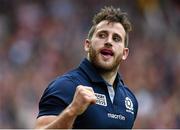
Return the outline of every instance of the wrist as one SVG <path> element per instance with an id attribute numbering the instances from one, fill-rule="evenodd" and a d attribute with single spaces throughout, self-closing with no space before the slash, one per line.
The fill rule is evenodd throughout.
<path id="1" fill-rule="evenodd" d="M 75 108 L 70 104 L 67 108 L 67 112 L 69 116 L 75 117 L 79 115 L 78 114 L 76 110 L 76 108 Z"/>

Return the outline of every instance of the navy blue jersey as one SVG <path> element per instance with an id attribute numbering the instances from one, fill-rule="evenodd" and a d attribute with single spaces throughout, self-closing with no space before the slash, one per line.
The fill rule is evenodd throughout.
<path id="1" fill-rule="evenodd" d="M 138 104 L 136 99 L 134 95 L 124 84 L 119 74 L 116 76 L 115 83 L 116 85 L 115 90 L 115 94 L 113 104 L 109 96 L 106 82 L 103 79 L 97 72 L 96 70 L 87 59 L 84 59 L 78 68 L 74 70 L 69 72 L 62 76 L 57 78 L 52 82 L 49 85 L 44 92 L 39 104 L 39 113 L 38 117 L 48 115 L 59 115 L 72 101 L 77 86 L 82 85 L 92 87 L 94 91 L 97 98 L 96 104 L 90 105 L 85 112 L 81 115 L 77 117 L 74 123 L 73 128 L 79 129 L 80 128 L 90 128 L 99 129 L 97 128 L 111 129 L 116 128 L 114 129 L 122 128 L 127 129 L 132 128 L 136 117 L 138 108 Z"/>

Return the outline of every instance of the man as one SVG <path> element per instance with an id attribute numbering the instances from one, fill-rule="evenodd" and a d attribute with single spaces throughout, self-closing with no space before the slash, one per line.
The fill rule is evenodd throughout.
<path id="1" fill-rule="evenodd" d="M 121 61 L 126 59 L 128 55 L 129 51 L 128 47 L 128 33 L 131 29 L 131 25 L 125 13 L 121 12 L 119 8 L 117 9 L 113 7 L 105 7 L 94 17 L 93 22 L 93 26 L 89 32 L 88 37 L 85 41 L 84 48 L 87 53 L 87 56 L 82 62 L 78 68 L 56 79 L 51 83 L 45 91 L 40 101 L 39 106 L 39 113 L 36 124 L 36 128 L 50 129 L 65 128 L 107 128 L 111 129 L 116 128 L 132 128 L 136 117 L 138 108 L 138 104 L 136 99 L 132 92 L 125 86 L 118 72 Z"/>

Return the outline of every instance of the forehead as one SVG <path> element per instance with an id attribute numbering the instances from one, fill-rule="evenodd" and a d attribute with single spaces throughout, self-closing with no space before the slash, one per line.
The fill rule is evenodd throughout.
<path id="1" fill-rule="evenodd" d="M 97 33 L 101 31 L 107 31 L 113 33 L 115 33 L 121 36 L 121 37 L 125 37 L 126 32 L 125 32 L 124 28 L 121 23 L 115 22 L 108 22 L 107 20 L 103 20 L 105 21 L 102 21 L 96 26 L 95 33 Z"/>

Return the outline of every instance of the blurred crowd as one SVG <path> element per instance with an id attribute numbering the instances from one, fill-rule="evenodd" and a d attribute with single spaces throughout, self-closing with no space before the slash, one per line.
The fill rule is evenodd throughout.
<path id="1" fill-rule="evenodd" d="M 129 87 L 136 95 L 139 103 L 139 109 L 137 119 L 134 128 L 180 128 L 180 105 L 179 101 L 180 95 L 180 2 L 177 0 L 73 0 L 46 0 L 42 1 L 32 0 L 27 1 L 19 0 L 7 1 L 9 0 L 0 0 L 0 92 L 0 128 L 33 128 L 38 111 L 38 102 L 44 90 L 47 86 L 49 82 L 59 75 L 61 75 L 77 66 L 85 55 L 83 48 L 83 43 L 91 26 L 91 21 L 94 14 L 102 7 L 108 5 L 112 5 L 118 7 L 127 12 L 133 25 L 133 31 L 130 35 L 130 41 L 129 46 L 130 50 L 130 54 L 127 60 L 121 65 L 120 70 L 124 80 Z"/>

